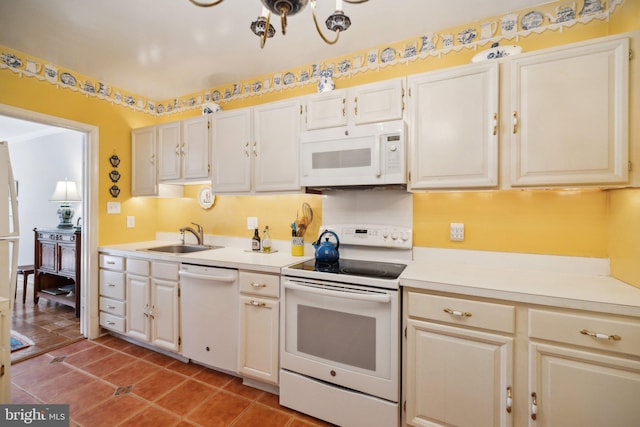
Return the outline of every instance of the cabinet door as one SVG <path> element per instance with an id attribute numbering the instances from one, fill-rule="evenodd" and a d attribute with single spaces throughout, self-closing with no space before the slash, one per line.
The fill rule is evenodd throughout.
<path id="1" fill-rule="evenodd" d="M 513 338 L 499 335 L 413 320 L 408 320 L 407 345 L 406 401 L 407 423 L 413 426 L 460 426 L 481 427 L 510 426 L 512 422 L 511 416 L 507 411 L 507 388 L 512 386 Z"/>
<path id="2" fill-rule="evenodd" d="M 156 346 L 175 351 L 179 351 L 179 311 L 178 282 L 156 279 L 152 279 L 151 284 L 151 292 L 150 296 L 151 300 L 149 315 L 151 322 L 151 343 Z"/>
<path id="3" fill-rule="evenodd" d="M 640 418 L 640 406 L 637 401 L 640 394 L 640 361 L 633 360 L 555 346 L 532 343 L 530 347 L 530 391 L 535 394 L 537 409 L 536 421 L 530 419 L 529 426 L 597 427 L 601 426 L 622 427 L 637 425 Z"/>
<path id="4" fill-rule="evenodd" d="M 57 261 L 57 245 L 55 241 L 39 240 L 35 243 L 40 246 L 39 247 L 38 253 L 40 258 L 37 262 L 39 269 L 43 271 L 48 271 L 56 274 L 58 268 Z"/>
<path id="5" fill-rule="evenodd" d="M 182 139 L 183 143 L 182 158 L 183 165 L 182 172 L 183 179 L 197 179 L 208 178 L 210 173 L 210 137 L 210 124 L 208 115 L 194 118 L 182 121 Z"/>
<path id="6" fill-rule="evenodd" d="M 251 110 L 247 108 L 214 114 L 212 118 L 213 163 L 212 184 L 213 190 L 217 192 L 242 192 L 251 190 L 251 156 L 255 146 L 251 129 Z"/>
<path id="7" fill-rule="evenodd" d="M 391 80 L 358 86 L 349 89 L 349 112 L 355 124 L 362 124 L 380 122 L 394 120 L 399 120 L 403 118 L 404 102 L 403 98 L 404 92 L 403 83 L 405 79 L 394 79 Z"/>
<path id="8" fill-rule="evenodd" d="M 76 243 L 58 243 L 58 272 L 61 274 L 70 276 L 75 277 L 76 271 Z"/>
<path id="9" fill-rule="evenodd" d="M 529 54 L 511 61 L 511 129 L 512 133 L 511 156 L 511 179 L 514 186 L 626 183 L 628 179 L 628 142 L 629 44 L 626 38 L 545 52 Z"/>
<path id="10" fill-rule="evenodd" d="M 181 139 L 181 131 L 180 122 L 172 122 L 157 126 L 158 138 L 157 148 L 158 160 L 158 181 L 173 180 L 181 178 L 181 160 L 185 149 Z"/>
<path id="11" fill-rule="evenodd" d="M 345 89 L 311 95 L 306 98 L 306 129 L 309 130 L 342 126 L 347 124 L 347 93 Z"/>
<path id="12" fill-rule="evenodd" d="M 254 107 L 254 136 L 256 143 L 256 148 L 254 152 L 254 190 L 259 191 L 273 191 L 296 190 L 300 189 L 299 180 L 299 149 L 300 115 L 301 105 L 299 101 L 286 101 Z"/>
<path id="13" fill-rule="evenodd" d="M 409 79 L 411 125 L 410 129 L 411 159 L 410 189 L 495 187 L 498 183 L 498 90 L 499 64 L 488 64 L 463 66 L 450 70 L 431 72 Z"/>
<path id="14" fill-rule="evenodd" d="M 146 341 L 150 341 L 149 320 L 149 311 L 150 307 L 149 300 L 149 286 L 150 280 L 147 276 L 128 275 L 126 277 L 126 311 L 127 315 L 126 322 L 126 333 L 134 338 Z"/>
<path id="15" fill-rule="evenodd" d="M 240 312 L 239 371 L 242 375 L 268 383 L 278 384 L 278 378 L 279 364 L 278 360 L 279 342 L 279 302 L 275 300 L 241 295 L 239 308 Z"/>
<path id="16" fill-rule="evenodd" d="M 131 190 L 132 196 L 150 196 L 157 195 L 158 191 L 156 173 L 156 128 L 154 126 L 132 130 L 132 179 L 131 177 L 132 186 Z"/>

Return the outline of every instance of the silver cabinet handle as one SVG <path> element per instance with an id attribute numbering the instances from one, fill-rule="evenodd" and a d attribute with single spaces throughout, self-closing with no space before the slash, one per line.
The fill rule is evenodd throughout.
<path id="1" fill-rule="evenodd" d="M 262 283 L 253 282 L 249 285 L 255 288 L 262 288 L 267 286 L 266 284 Z"/>
<path id="2" fill-rule="evenodd" d="M 253 306 L 258 307 L 265 307 L 266 305 L 266 303 L 262 302 L 258 302 L 254 300 L 250 300 L 250 301 L 244 304 Z"/>
<path id="3" fill-rule="evenodd" d="M 462 317 L 471 317 L 472 315 L 472 313 L 465 311 L 464 312 L 453 310 L 449 308 L 447 308 L 443 309 L 444 312 L 453 316 Z"/>
<path id="4" fill-rule="evenodd" d="M 594 332 L 592 332 L 586 329 L 582 329 L 580 332 L 581 334 L 589 336 L 595 339 L 603 340 L 616 341 L 620 341 L 621 337 L 618 335 L 610 335 Z"/>
<path id="5" fill-rule="evenodd" d="M 537 396 L 535 392 L 534 391 L 531 395 L 531 419 L 535 421 L 537 418 Z"/>

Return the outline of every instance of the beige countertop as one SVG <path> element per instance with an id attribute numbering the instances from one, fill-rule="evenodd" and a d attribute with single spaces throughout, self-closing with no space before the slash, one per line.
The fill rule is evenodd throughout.
<path id="1" fill-rule="evenodd" d="M 477 263 L 465 261 L 456 262 L 455 257 L 448 256 L 444 259 L 434 259 L 426 256 L 412 262 L 401 275 L 401 286 L 478 297 L 501 299 L 532 304 L 539 304 L 625 315 L 640 316 L 640 289 L 605 274 L 600 274 L 580 265 L 576 268 L 556 268 L 552 266 L 545 268 L 545 263 L 528 265 L 512 261 L 508 258 L 501 263 L 495 260 L 483 263 Z"/>
<path id="2" fill-rule="evenodd" d="M 174 242 L 162 240 L 149 241 L 103 246 L 98 249 L 102 253 L 153 260 L 159 260 L 193 264 L 249 270 L 271 273 L 280 273 L 281 268 L 308 260 L 311 256 L 292 256 L 289 250 L 281 250 L 271 253 L 262 253 L 249 251 L 236 247 L 224 247 L 197 252 L 178 254 L 146 251 L 145 249 L 181 242 Z"/>

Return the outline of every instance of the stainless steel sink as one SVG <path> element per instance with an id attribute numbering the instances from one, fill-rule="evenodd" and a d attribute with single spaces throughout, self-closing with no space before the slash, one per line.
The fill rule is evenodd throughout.
<path id="1" fill-rule="evenodd" d="M 177 254 L 197 252 L 209 250 L 214 249 L 222 248 L 222 246 L 200 245 L 178 244 L 169 245 L 149 248 L 144 250 L 151 251 L 169 253 Z"/>

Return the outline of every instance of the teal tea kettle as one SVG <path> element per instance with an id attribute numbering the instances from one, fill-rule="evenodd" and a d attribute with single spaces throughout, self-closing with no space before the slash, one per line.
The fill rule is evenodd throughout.
<path id="1" fill-rule="evenodd" d="M 336 233 L 330 230 L 326 230 L 322 233 L 321 233 L 318 239 L 315 243 L 312 243 L 312 245 L 315 249 L 315 256 L 316 262 L 325 263 L 329 264 L 337 262 L 339 259 L 339 239 Z M 325 234 L 329 234 L 334 236 L 336 241 L 335 244 L 329 241 L 329 236 L 326 237 L 324 242 L 322 239 Z"/>

